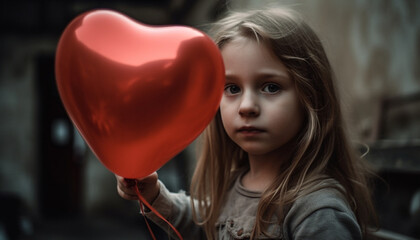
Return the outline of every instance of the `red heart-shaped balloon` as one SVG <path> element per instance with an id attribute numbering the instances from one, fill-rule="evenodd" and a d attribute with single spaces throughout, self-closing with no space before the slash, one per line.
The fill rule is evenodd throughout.
<path id="1" fill-rule="evenodd" d="M 137 22 L 117 12 L 108 10 L 95 10 L 78 16 L 67 26 L 61 37 L 57 48 L 55 65 L 57 86 L 63 103 L 69 116 L 87 143 L 102 163 L 111 171 L 126 178 L 139 178 L 144 177 L 155 171 L 190 144 L 206 127 L 217 111 L 224 87 L 224 67 L 220 52 L 217 47 L 207 35 L 193 28 L 178 26 L 152 27 Z"/>

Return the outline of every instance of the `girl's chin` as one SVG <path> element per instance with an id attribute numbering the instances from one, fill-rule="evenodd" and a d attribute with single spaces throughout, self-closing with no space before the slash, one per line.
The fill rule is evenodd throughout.
<path id="1" fill-rule="evenodd" d="M 254 155 L 259 156 L 268 154 L 270 151 L 261 147 L 262 146 L 246 146 L 242 147 L 241 145 L 241 147 L 244 151 L 250 155 Z"/>
<path id="2" fill-rule="evenodd" d="M 276 155 L 280 156 L 284 155 L 284 152 L 285 148 L 273 146 L 269 146 L 261 144 L 246 144 L 240 145 L 239 146 L 250 156 L 255 156 L 262 157 L 266 156 L 268 157 L 272 157 Z"/>

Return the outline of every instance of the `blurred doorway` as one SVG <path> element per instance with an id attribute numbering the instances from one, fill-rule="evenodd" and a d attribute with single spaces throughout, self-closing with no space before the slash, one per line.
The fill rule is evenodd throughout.
<path id="1" fill-rule="evenodd" d="M 38 137 L 37 141 L 38 147 L 38 173 L 39 177 L 38 182 L 38 198 L 40 213 L 43 217 L 67 217 L 80 215 L 82 211 L 83 187 L 83 153 L 77 150 L 76 136 L 74 128 L 66 113 L 59 96 L 55 81 L 54 68 L 54 55 L 38 55 L 36 68 L 37 72 L 37 77 L 38 115 Z"/>

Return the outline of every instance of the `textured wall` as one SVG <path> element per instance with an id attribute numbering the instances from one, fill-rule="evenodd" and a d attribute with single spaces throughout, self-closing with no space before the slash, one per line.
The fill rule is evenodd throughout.
<path id="1" fill-rule="evenodd" d="M 420 91 L 420 1 L 412 0 L 307 0 L 285 1 L 266 1 L 238 0 L 231 2 L 231 9 L 256 8 L 278 4 L 291 7 L 301 13 L 306 20 L 315 30 L 323 41 L 337 77 L 337 87 L 341 96 L 345 116 L 353 133 L 353 139 L 357 140 L 370 141 L 375 138 L 378 109 L 383 98 L 412 94 Z M 400 134 L 399 138 L 409 137 Z"/>

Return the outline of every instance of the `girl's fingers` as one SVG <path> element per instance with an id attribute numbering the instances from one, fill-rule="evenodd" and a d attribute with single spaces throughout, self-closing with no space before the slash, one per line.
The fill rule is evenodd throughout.
<path id="1" fill-rule="evenodd" d="M 156 172 L 155 172 L 144 178 L 140 179 L 129 179 L 116 175 L 115 174 L 117 181 L 117 190 L 119 195 L 123 198 L 129 200 L 138 200 L 138 198 L 136 188 L 138 188 L 140 192 L 146 199 L 150 196 L 152 195 L 156 195 L 154 191 L 156 189 L 156 185 L 158 180 L 158 176 Z"/>
<path id="2" fill-rule="evenodd" d="M 138 199 L 137 195 L 133 195 L 123 191 L 123 190 L 118 187 L 117 188 L 118 194 L 123 198 L 127 200 L 138 200 Z"/>
<path id="3" fill-rule="evenodd" d="M 116 178 L 118 183 L 120 184 L 120 183 L 125 186 L 127 187 L 131 187 L 130 186 L 135 184 L 135 180 L 133 179 L 129 179 L 116 175 L 115 176 Z"/>
<path id="4" fill-rule="evenodd" d="M 135 185 L 136 183 L 137 182 L 133 179 L 131 179 L 123 178 L 123 182 L 126 187 L 131 187 Z"/>
<path id="5" fill-rule="evenodd" d="M 119 189 L 127 194 L 132 195 L 136 195 L 136 191 L 135 189 L 136 185 L 126 184 L 123 182 L 118 182 L 117 186 L 118 188 Z"/>
<path id="6" fill-rule="evenodd" d="M 117 191 L 119 195 L 123 198 L 127 200 L 136 200 L 138 199 L 137 194 L 135 189 L 136 185 L 135 186 L 135 181 L 130 179 L 126 179 L 117 176 Z"/>
<path id="7" fill-rule="evenodd" d="M 123 198 L 129 200 L 136 200 L 138 199 L 137 194 L 135 188 L 137 186 L 129 184 L 128 185 L 126 184 L 122 181 L 118 181 L 117 188 L 118 194 Z"/>

